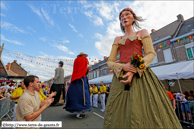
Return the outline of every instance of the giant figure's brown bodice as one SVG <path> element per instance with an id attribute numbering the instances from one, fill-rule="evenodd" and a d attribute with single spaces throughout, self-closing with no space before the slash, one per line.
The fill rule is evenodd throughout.
<path id="1" fill-rule="evenodd" d="M 138 54 L 142 57 L 143 57 L 142 48 L 142 44 L 140 38 L 139 39 L 137 35 L 137 38 L 133 40 L 129 39 L 130 38 L 124 39 L 120 39 L 123 41 L 125 41 L 125 43 L 119 43 L 120 57 L 119 63 L 126 63 L 130 62 L 130 57 L 134 56 L 132 55 L 136 53 Z"/>

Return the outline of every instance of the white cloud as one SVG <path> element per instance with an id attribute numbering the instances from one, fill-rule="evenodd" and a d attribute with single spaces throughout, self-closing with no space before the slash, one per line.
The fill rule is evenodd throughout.
<path id="1" fill-rule="evenodd" d="M 47 12 L 46 13 L 42 7 L 42 11 L 43 15 L 49 23 L 53 26 L 54 26 L 54 22 L 50 17 Z"/>
<path id="2" fill-rule="evenodd" d="M 77 35 L 82 38 L 85 37 L 81 34 Z"/>
<path id="3" fill-rule="evenodd" d="M 54 44 L 49 43 L 50 45 L 66 53 L 73 55 L 75 55 L 75 53 L 71 52 L 68 48 L 63 45 L 54 43 Z"/>
<path id="4" fill-rule="evenodd" d="M 72 52 L 68 52 L 70 53 L 69 54 L 74 55 L 76 54 Z"/>
<path id="5" fill-rule="evenodd" d="M 71 41 L 67 40 L 62 40 L 62 43 L 69 43 Z"/>
<path id="6" fill-rule="evenodd" d="M 54 21 L 49 15 L 47 11 L 46 13 L 46 9 L 45 11 L 43 7 L 39 9 L 40 8 L 37 8 L 30 4 L 27 4 L 31 9 L 33 12 L 39 16 L 46 26 L 48 26 L 48 24 L 46 23 L 48 23 L 53 26 L 55 26 Z"/>
<path id="7" fill-rule="evenodd" d="M 103 26 L 104 25 L 103 22 L 101 18 L 97 16 L 94 16 L 94 24 L 97 26 Z"/>
<path id="8" fill-rule="evenodd" d="M 39 39 L 45 42 L 46 41 L 46 37 L 40 37 Z"/>
<path id="9" fill-rule="evenodd" d="M 32 28 L 28 26 L 27 29 L 28 29 L 35 33 L 36 31 Z"/>
<path id="10" fill-rule="evenodd" d="M 68 52 L 68 48 L 63 45 L 62 45 L 58 44 L 60 45 L 55 45 L 53 46 L 65 52 Z"/>
<path id="11" fill-rule="evenodd" d="M 27 32 L 25 31 L 22 29 L 21 29 L 14 25 L 10 23 L 6 22 L 1 22 L 1 27 L 7 30 L 16 32 L 25 33 Z"/>
<path id="12" fill-rule="evenodd" d="M 1 36 L 1 40 L 9 42 L 13 44 L 20 45 L 24 45 L 24 44 L 16 40 L 14 40 L 6 39 L 2 34 Z"/>
<path id="13" fill-rule="evenodd" d="M 94 25 L 99 26 L 103 26 L 104 25 L 102 19 L 103 18 L 98 17 L 98 16 L 93 14 L 92 11 L 87 11 L 89 12 L 84 12 L 85 15 L 88 16 L 89 20 L 93 22 Z"/>
<path id="14" fill-rule="evenodd" d="M 7 10 L 7 8 L 3 2 L 1 0 L 0 4 L 0 8 L 6 10 Z"/>
<path id="15" fill-rule="evenodd" d="M 87 11 L 89 12 L 84 12 L 85 15 L 89 17 L 92 17 L 93 14 L 92 11 Z"/>
<path id="16" fill-rule="evenodd" d="M 94 37 L 98 39 L 100 39 L 104 36 L 102 34 L 96 33 L 95 33 Z"/>
<path id="17" fill-rule="evenodd" d="M 72 31 L 78 32 L 73 25 L 69 24 L 69 26 L 74 30 Z"/>
<path id="18" fill-rule="evenodd" d="M 0 16 L 7 16 L 4 14 L 0 14 Z"/>
<path id="19" fill-rule="evenodd" d="M 44 59 L 45 58 L 49 56 L 43 52 L 38 52 L 43 55 Z"/>
<path id="20" fill-rule="evenodd" d="M 95 6 L 97 10 L 98 10 L 100 15 L 104 18 L 106 19 L 104 20 L 113 20 L 114 16 L 114 12 L 115 8 L 120 4 L 116 3 L 118 4 L 112 4 L 106 3 L 102 1 L 99 3 L 95 3 Z"/>
<path id="21" fill-rule="evenodd" d="M 42 16 L 40 12 L 40 10 L 29 4 L 27 4 L 32 10 L 32 11 L 42 18 Z"/>
<path id="22" fill-rule="evenodd" d="M 192 14 L 187 12 L 193 12 L 193 2 L 191 1 L 152 1 L 148 1 L 144 2 L 140 1 L 136 2 L 136 1 L 132 4 L 132 8 L 134 8 L 134 12 L 139 16 L 141 16 L 145 19 L 146 19 L 142 24 L 141 22 L 142 28 L 143 28 L 147 29 L 150 33 L 152 28 L 157 30 L 171 23 L 176 20 L 177 20 L 177 15 L 182 14 L 185 19 L 185 20 L 193 16 L 192 15 Z"/>

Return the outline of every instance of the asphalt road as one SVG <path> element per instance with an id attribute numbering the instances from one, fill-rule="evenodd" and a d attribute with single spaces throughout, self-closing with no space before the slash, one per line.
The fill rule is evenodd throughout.
<path id="1" fill-rule="evenodd" d="M 62 128 L 65 129 L 101 129 L 103 128 L 104 114 L 104 113 L 100 111 L 101 107 L 99 103 L 98 108 L 92 108 L 90 112 L 86 112 L 86 117 L 81 119 L 76 118 L 76 114 L 74 113 L 70 113 L 63 109 L 63 106 L 51 106 L 46 109 L 42 114 L 42 121 L 61 121 L 62 123 Z M 1 121 L 0 119 L 0 127 L 2 121 L 11 121 L 8 117 L 4 117 Z M 183 125 L 183 129 L 192 129 L 187 125 Z M 11 115 L 13 114 L 9 113 L 11 117 Z M 8 129 L 10 128 L 5 128 Z M 51 129 L 50 127 L 49 129 Z M 54 129 L 56 129 L 55 127 Z M 1 126 L 0 128 L 1 129 Z"/>
<path id="2" fill-rule="evenodd" d="M 98 108 L 92 108 L 90 112 L 86 112 L 86 117 L 80 119 L 76 118 L 76 114 L 74 113 L 70 113 L 63 109 L 63 106 L 51 106 L 46 109 L 42 114 L 42 121 L 62 121 L 62 128 L 67 129 L 76 129 L 76 128 L 80 129 L 84 128 L 83 129 L 87 128 L 90 129 L 95 128 L 102 129 L 103 125 L 104 117 L 104 113 L 100 111 L 101 107 L 100 104 Z"/>

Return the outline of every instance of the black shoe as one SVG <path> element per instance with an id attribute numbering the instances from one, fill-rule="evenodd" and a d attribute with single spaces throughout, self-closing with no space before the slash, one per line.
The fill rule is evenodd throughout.
<path id="1" fill-rule="evenodd" d="M 53 103 L 49 106 L 55 106 L 57 104 L 53 104 Z"/>
<path id="2" fill-rule="evenodd" d="M 81 116 L 77 117 L 76 115 L 76 118 L 81 119 L 82 117 Z"/>
<path id="3" fill-rule="evenodd" d="M 62 106 L 64 104 L 62 103 L 59 103 L 55 104 L 55 106 Z"/>
<path id="4" fill-rule="evenodd" d="M 84 114 L 80 114 L 80 115 L 82 118 L 87 116 Z"/>

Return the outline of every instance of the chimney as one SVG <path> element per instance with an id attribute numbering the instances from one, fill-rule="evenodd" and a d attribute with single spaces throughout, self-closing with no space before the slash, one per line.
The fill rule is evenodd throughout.
<path id="1" fill-rule="evenodd" d="M 104 56 L 104 60 L 108 59 L 107 58 L 107 56 Z"/>
<path id="2" fill-rule="evenodd" d="M 18 65 L 21 66 L 21 63 Z"/>
<path id="3" fill-rule="evenodd" d="M 8 63 L 6 67 L 8 71 L 9 69 L 10 71 L 11 64 L 12 63 Z"/>
<path id="4" fill-rule="evenodd" d="M 98 63 L 96 62 L 94 62 L 94 65 Z"/>
<path id="5" fill-rule="evenodd" d="M 17 63 L 17 60 L 14 60 L 15 63 Z"/>
<path id="6" fill-rule="evenodd" d="M 184 21 L 184 18 L 182 14 L 178 14 L 180 15 L 177 15 L 178 20 Z"/>
<path id="7" fill-rule="evenodd" d="M 101 62 L 101 60 L 98 61 Z"/>

